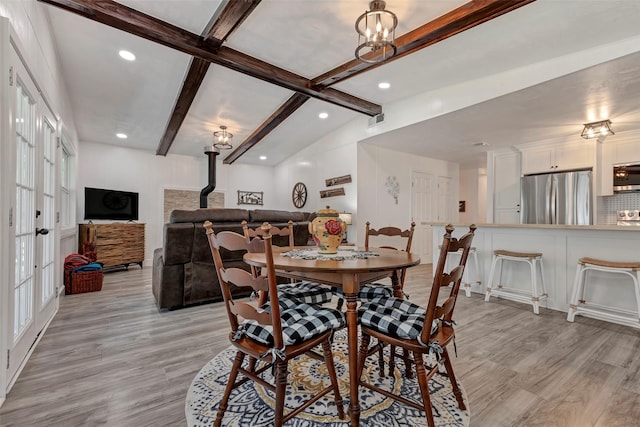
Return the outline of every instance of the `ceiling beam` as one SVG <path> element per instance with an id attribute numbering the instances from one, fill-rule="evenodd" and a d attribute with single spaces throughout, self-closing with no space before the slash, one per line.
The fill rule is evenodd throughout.
<path id="1" fill-rule="evenodd" d="M 176 100 L 171 116 L 168 121 L 163 135 L 156 151 L 156 155 L 166 156 L 185 118 L 211 63 L 198 58 L 192 58 L 189 69 L 183 82 L 181 90 Z"/>
<path id="2" fill-rule="evenodd" d="M 361 113 L 371 116 L 381 113 L 381 106 L 337 90 L 313 87 L 311 80 L 229 48 L 221 46 L 213 38 L 206 40 L 195 34 L 111 0 L 38 0 L 44 3 L 56 6 L 84 17 L 177 50 L 212 63 L 226 67 L 258 79 Z"/>
<path id="3" fill-rule="evenodd" d="M 301 93 L 296 93 L 282 105 L 268 118 L 241 144 L 223 160 L 223 164 L 231 164 L 240 157 L 247 151 L 259 142 L 274 129 L 307 101 L 310 97 Z"/>
<path id="4" fill-rule="evenodd" d="M 192 57 L 187 75 L 186 75 L 164 133 L 159 143 L 156 154 L 166 156 L 184 120 L 204 78 L 208 70 L 210 63 L 200 58 Z M 204 40 L 212 40 L 219 48 L 229 36 L 246 18 L 260 2 L 260 0 L 243 1 L 227 0 L 221 4 L 201 35 Z"/>
<path id="5" fill-rule="evenodd" d="M 536 0 L 473 0 L 395 39 L 397 54 L 383 63 L 373 64 L 365 63 L 355 59 L 341 65 L 311 80 L 315 88 L 320 88 L 338 83 L 366 71 L 398 59 L 495 18 L 530 3 Z M 373 52 L 364 56 L 370 60 L 380 54 Z"/>

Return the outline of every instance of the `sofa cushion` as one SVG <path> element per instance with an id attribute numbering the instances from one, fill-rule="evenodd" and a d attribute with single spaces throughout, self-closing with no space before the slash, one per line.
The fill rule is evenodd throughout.
<path id="1" fill-rule="evenodd" d="M 295 222 L 306 221 L 306 216 L 304 212 L 293 212 L 277 210 L 263 210 L 257 209 L 249 212 L 251 218 L 249 222 L 257 223 L 261 224 L 264 222 L 274 223 L 281 222 L 285 223 L 290 220 Z"/>
<path id="2" fill-rule="evenodd" d="M 207 209 L 187 210 L 174 210 L 171 212 L 169 221 L 172 223 L 178 223 L 189 222 L 200 223 L 208 220 L 215 223 L 218 222 L 231 222 L 240 223 L 244 220 L 250 221 L 249 211 L 245 209 L 229 208 L 205 208 Z"/>

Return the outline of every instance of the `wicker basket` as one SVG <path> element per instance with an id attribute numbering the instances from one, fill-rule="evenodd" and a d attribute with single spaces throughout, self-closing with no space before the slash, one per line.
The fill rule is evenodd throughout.
<path id="1" fill-rule="evenodd" d="M 102 270 L 94 270 L 92 271 L 79 271 L 77 272 L 65 271 L 65 294 L 73 294 L 97 291 L 101 291 L 104 275 Z"/>

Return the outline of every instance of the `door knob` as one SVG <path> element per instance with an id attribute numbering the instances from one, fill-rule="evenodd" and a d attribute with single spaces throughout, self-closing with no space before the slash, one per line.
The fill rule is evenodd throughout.
<path id="1" fill-rule="evenodd" d="M 36 228 L 36 236 L 41 234 L 42 235 L 47 235 L 49 232 L 49 230 L 45 228 Z"/>

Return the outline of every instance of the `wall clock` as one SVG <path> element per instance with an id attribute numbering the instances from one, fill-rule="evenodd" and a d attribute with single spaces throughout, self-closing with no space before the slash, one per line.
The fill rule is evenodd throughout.
<path id="1" fill-rule="evenodd" d="M 292 202 L 296 208 L 301 208 L 305 205 L 307 198 L 307 189 L 304 183 L 299 182 L 294 185 L 292 193 Z"/>

